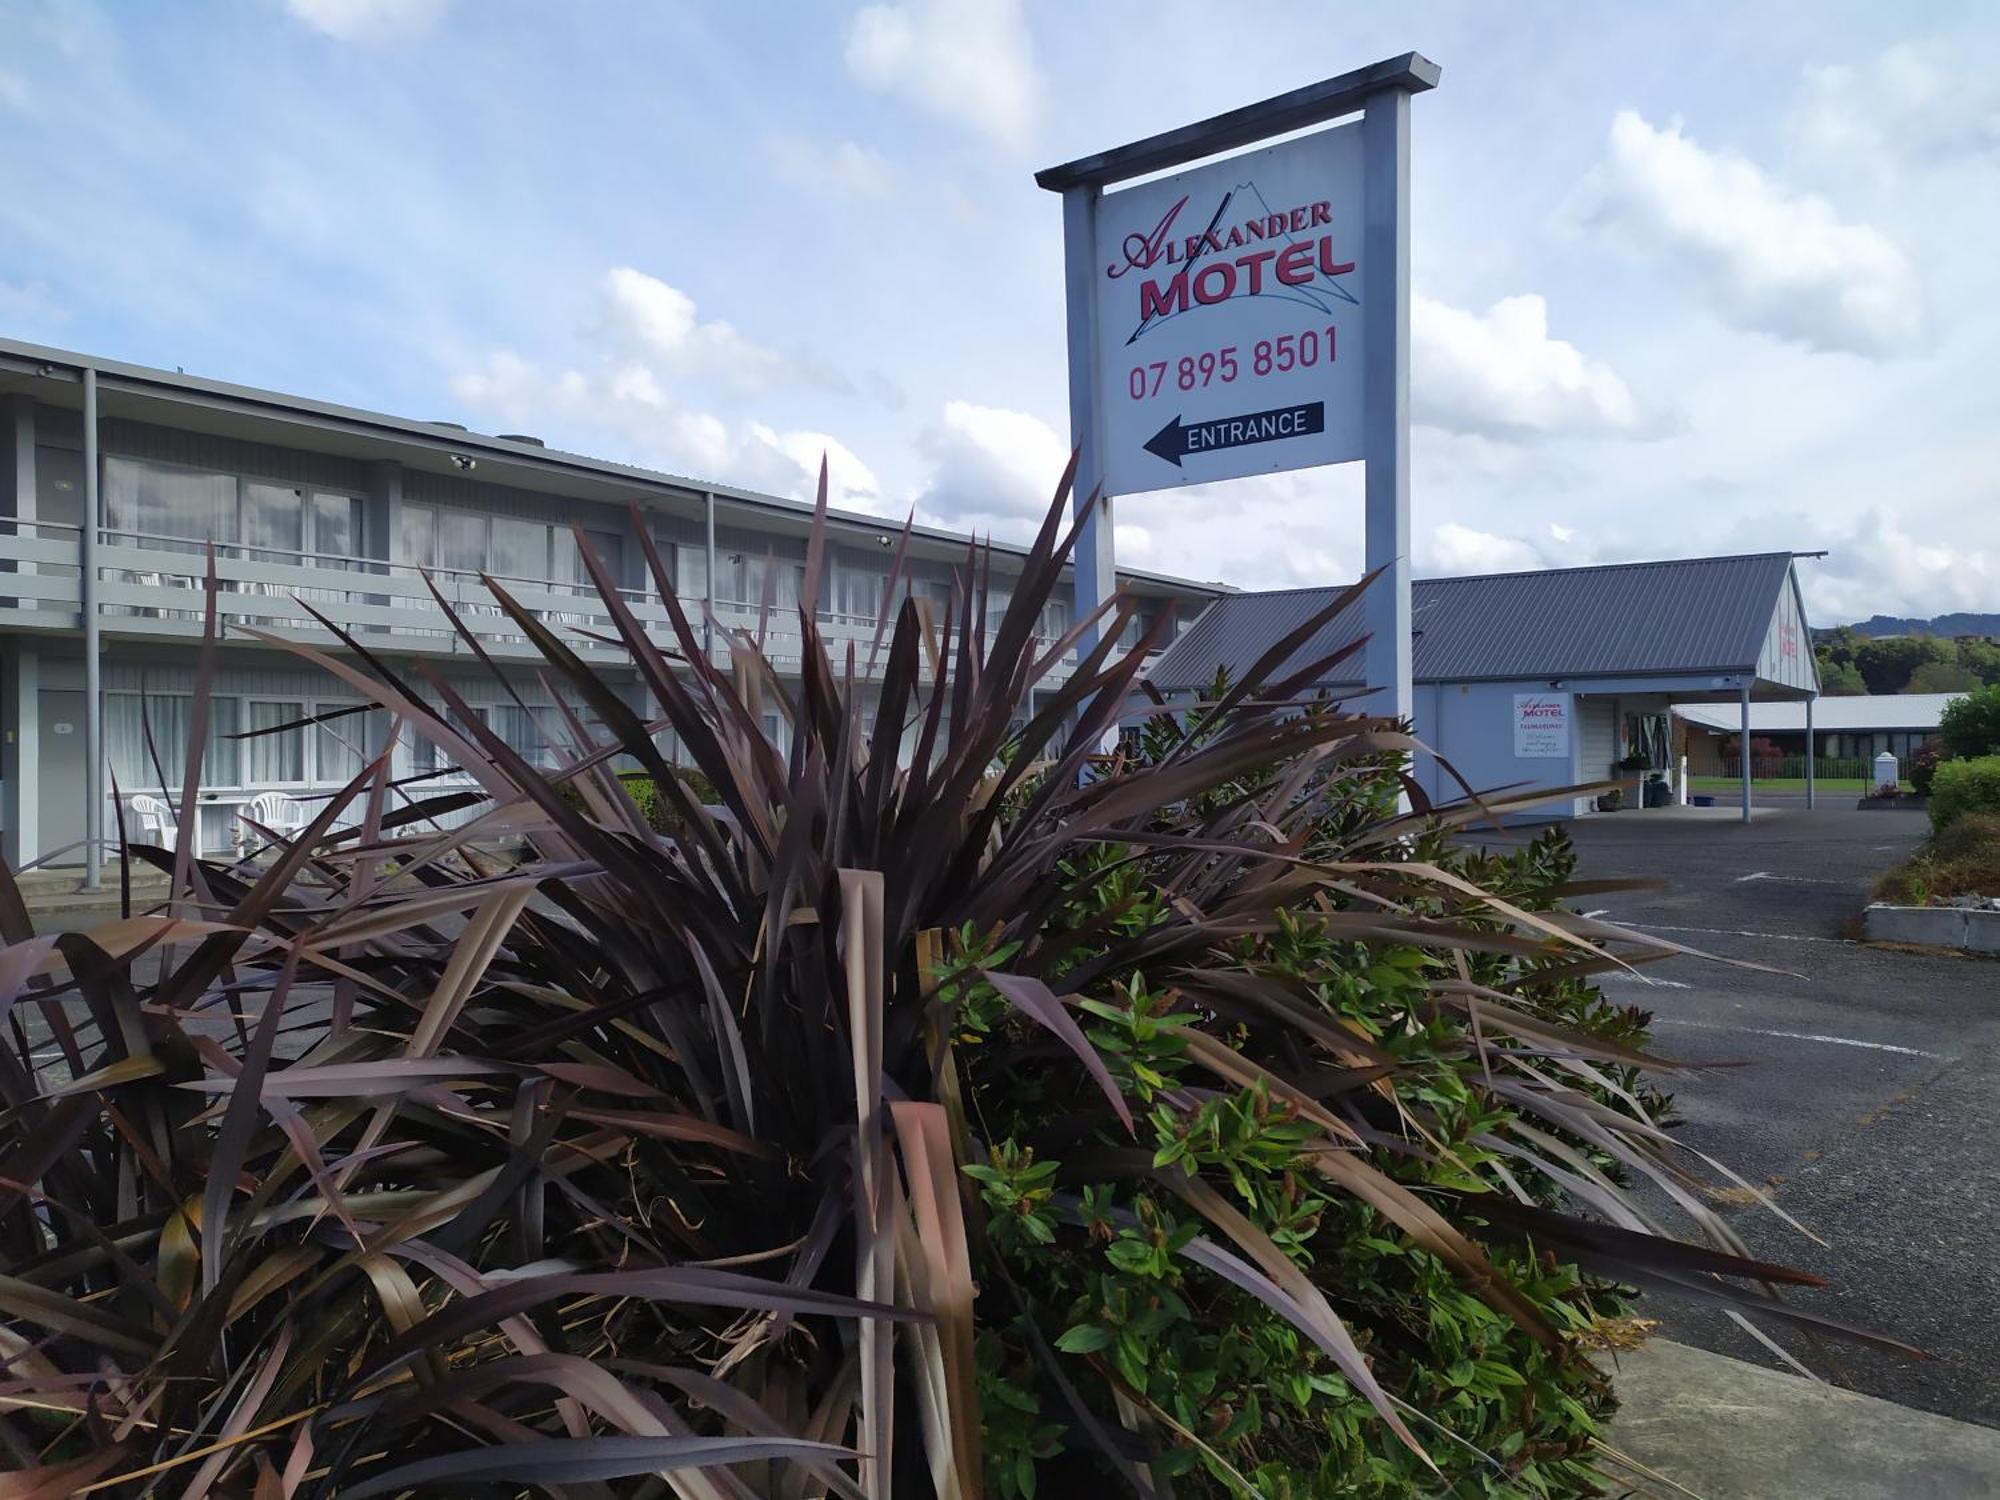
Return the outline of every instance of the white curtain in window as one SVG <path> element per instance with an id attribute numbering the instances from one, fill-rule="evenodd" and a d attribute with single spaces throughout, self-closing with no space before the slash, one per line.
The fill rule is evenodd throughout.
<path id="1" fill-rule="evenodd" d="M 495 707 L 491 714 L 492 725 L 507 745 L 531 764 L 545 767 L 557 764 L 556 746 L 561 729 L 554 709 L 529 709 L 509 704 Z"/>
<path id="2" fill-rule="evenodd" d="M 105 500 L 108 524 L 113 530 L 198 541 L 234 542 L 238 539 L 237 481 L 234 475 L 177 469 L 125 458 L 108 458 L 104 464 Z"/>
<path id="3" fill-rule="evenodd" d="M 104 716 L 106 752 L 111 770 L 122 792 L 161 792 L 163 776 L 167 794 L 178 796 L 184 775 L 192 714 L 192 696 L 185 694 L 146 694 L 115 692 L 106 694 Z M 237 728 L 237 702 L 230 698 L 212 698 L 202 781 L 206 787 L 237 784 L 238 742 L 225 738 Z M 147 747 L 148 726 L 157 763 Z"/>
<path id="4" fill-rule="evenodd" d="M 496 517 L 492 519 L 491 572 L 500 577 L 517 580 L 546 581 L 550 575 L 550 529 L 546 524 L 507 517 Z"/>
<path id="5" fill-rule="evenodd" d="M 247 748 L 247 785 L 254 787 L 300 783 L 305 780 L 305 730 L 296 728 L 279 733 L 262 734 L 243 742 Z M 254 700 L 248 703 L 246 729 L 252 733 L 301 720 L 306 715 L 303 702 Z"/>
<path id="6" fill-rule="evenodd" d="M 707 552 L 705 546 L 678 545 L 673 548 L 675 586 L 684 605 L 704 600 L 707 596 L 708 581 L 707 566 Z"/>
<path id="7" fill-rule="evenodd" d="M 385 728 L 384 717 L 378 709 L 363 713 L 349 712 L 317 725 L 314 732 L 315 761 L 312 778 L 317 782 L 344 784 L 360 773 L 368 759 L 379 752 Z M 312 705 L 315 716 L 335 713 L 354 706 L 335 702 L 321 701 Z"/>

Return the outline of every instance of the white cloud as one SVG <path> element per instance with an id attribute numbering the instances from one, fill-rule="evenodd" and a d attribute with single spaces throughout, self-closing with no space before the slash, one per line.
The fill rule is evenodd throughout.
<path id="1" fill-rule="evenodd" d="M 1498 438 L 1552 435 L 1634 435 L 1658 430 L 1621 377 L 1607 365 L 1588 358 L 1572 344 L 1549 336 L 1547 304 L 1540 295 L 1528 294 L 1504 298 L 1480 315 L 1417 294 L 1412 303 L 1412 397 L 1414 421 L 1456 432 Z"/>
<path id="2" fill-rule="evenodd" d="M 920 512 L 947 525 L 1017 536 L 1032 532 L 1046 514 L 1070 454 L 1070 445 L 1043 421 L 1027 413 L 955 400 L 946 403 L 941 421 L 920 436 L 919 445 L 932 466 L 917 502 Z"/>
<path id="3" fill-rule="evenodd" d="M 873 149 L 849 139 L 829 140 L 801 135 L 787 134 L 773 137 L 768 145 L 778 170 L 787 179 L 816 190 L 857 199 L 881 199 L 894 192 L 897 176 L 887 159 Z"/>
<path id="4" fill-rule="evenodd" d="M 755 440 L 770 446 L 812 477 L 815 485 L 822 462 L 827 467 L 829 502 L 832 507 L 860 510 L 878 514 L 891 513 L 883 498 L 880 483 L 872 469 L 835 436 L 815 431 L 779 432 L 763 424 L 750 424 L 749 435 Z"/>
<path id="5" fill-rule="evenodd" d="M 616 267 L 603 278 L 599 331 L 616 347 L 642 362 L 647 371 L 670 377 L 692 377 L 732 392 L 754 394 L 798 374 L 788 358 L 745 337 L 731 324 L 723 320 L 700 321 L 694 299 L 660 279 L 630 267 Z"/>
<path id="6" fill-rule="evenodd" d="M 0 106 L 25 113 L 31 109 L 33 93 L 26 79 L 15 73 L 0 69 Z"/>
<path id="7" fill-rule="evenodd" d="M 557 444 L 637 463 L 669 472 L 798 499 L 814 497 L 822 455 L 828 462 L 830 502 L 836 507 L 885 512 L 876 475 L 852 450 L 827 433 L 780 430 L 759 422 L 736 423 L 678 402 L 648 368 L 631 362 L 614 362 L 595 372 L 547 368 L 510 351 L 498 351 L 451 380 L 451 392 L 464 408 L 495 427 L 561 436 Z"/>
<path id="8" fill-rule="evenodd" d="M 295 18 L 335 40 L 370 44 L 412 40 L 428 35 L 442 19 L 453 0 L 285 0 L 286 8 Z"/>
<path id="9" fill-rule="evenodd" d="M 1764 332 L 1817 349 L 1883 356 L 1911 349 L 1925 337 L 1925 317 L 1915 266 L 1903 250 L 1873 226 L 1843 220 L 1825 199 L 1788 190 L 1740 154 L 1705 149 L 1683 134 L 1678 122 L 1657 129 L 1634 111 L 1624 110 L 1612 122 L 1606 158 L 1581 185 L 1567 210 L 1574 218 L 1697 280 L 1726 320 L 1741 328 Z"/>
<path id="10" fill-rule="evenodd" d="M 1844 534 L 1821 534 L 1815 539 L 1829 551 L 1825 558 L 1800 563 L 1801 581 L 1807 597 L 1808 617 L 1817 627 L 1854 622 L 1878 612 L 1926 617 L 1956 610 L 1987 612 L 2000 606 L 2000 549 L 1971 543 L 1957 531 L 1926 541 L 1911 533 L 1899 517 L 1877 510 L 1861 515 Z"/>
<path id="11" fill-rule="evenodd" d="M 1019 0 L 903 0 L 866 5 L 856 14 L 848 30 L 845 52 L 846 66 L 858 82 L 877 91 L 898 94 L 935 115 L 1011 149 L 1026 145 L 1032 135 L 1043 91 Z"/>
<path id="12" fill-rule="evenodd" d="M 1419 546 L 1415 559 L 1419 575 L 1466 575 L 1580 566 L 1595 561 L 1594 549 L 1580 542 L 1576 530 L 1550 522 L 1541 538 L 1490 532 L 1456 522 L 1444 522 L 1433 528 L 1427 546 Z"/>
<path id="13" fill-rule="evenodd" d="M 1840 178 L 1865 175 L 1885 184 L 1907 165 L 1925 165 L 1969 157 L 2000 159 L 2000 86 L 1983 70 L 1954 71 L 1931 51 L 1900 43 L 1865 65 L 1808 66 L 1786 121 L 1787 139 L 1799 158 Z"/>

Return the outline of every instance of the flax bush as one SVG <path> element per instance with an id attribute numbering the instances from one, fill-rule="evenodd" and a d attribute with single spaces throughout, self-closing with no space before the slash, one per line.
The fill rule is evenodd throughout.
<path id="1" fill-rule="evenodd" d="M 869 649 L 831 650 L 817 632 L 823 513 L 801 587 L 802 676 L 781 680 L 750 634 L 717 666 L 649 554 L 674 641 L 652 640 L 592 559 L 618 638 L 615 664 L 488 584 L 560 693 L 568 731 L 555 768 L 525 762 L 423 661 L 399 667 L 335 631 L 324 645 L 268 639 L 342 681 L 471 777 L 473 793 L 395 782 L 385 753 L 297 830 L 240 861 L 152 848 L 126 851 L 175 873 L 171 901 L 80 933 L 36 936 L 11 882 L 1 881 L 0 1417 L 13 1497 L 184 1495 L 240 1500 L 473 1494 L 702 1499 L 1023 1495 L 1583 1493 L 1607 1396 L 1578 1336 L 1636 1288 L 1687 1292 L 1765 1317 L 1829 1326 L 1769 1290 L 1812 1277 L 1753 1261 L 1699 1196 L 1708 1167 L 1662 1129 L 1638 1015 L 1604 1004 L 1589 976 L 1672 946 L 1565 912 L 1569 855 L 1552 839 L 1496 860 L 1456 853 L 1449 836 L 1514 803 L 1429 804 L 1402 768 L 1417 748 L 1400 725 L 1303 701 L 1338 659 L 1291 661 L 1344 596 L 1193 714 L 1155 713 L 1139 745 L 1107 760 L 1098 746 L 1142 694 L 1140 653 L 1113 652 L 1135 604 L 1116 600 L 1067 677 L 1035 631 L 1071 548 L 1061 493 L 989 630 L 989 555 L 969 547 L 944 618 L 903 597 Z M 1667 1185 L 1687 1212 L 1672 1225 L 1622 1187 L 1631 1176 Z M 212 606 L 190 713 L 199 739 L 218 650 Z M 651 814 L 613 765 L 642 768 Z M 855 682 L 876 683 L 867 732 Z"/>

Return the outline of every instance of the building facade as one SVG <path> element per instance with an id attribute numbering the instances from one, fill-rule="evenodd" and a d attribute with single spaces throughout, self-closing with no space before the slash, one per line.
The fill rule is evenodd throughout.
<path id="1" fill-rule="evenodd" d="M 607 609 L 586 565 L 577 530 L 650 634 L 670 647 L 673 633 L 646 555 L 649 541 L 716 662 L 727 662 L 730 631 L 759 631 L 781 677 L 799 667 L 798 603 L 812 508 L 793 501 L 553 451 L 527 435 L 493 436 L 0 340 L 0 831 L 11 863 L 85 864 L 90 832 L 192 817 L 202 852 L 230 849 L 255 798 L 306 810 L 380 751 L 389 726 L 335 675 L 279 644 L 291 640 L 346 655 L 315 612 L 390 661 L 427 660 L 510 745 L 532 758 L 553 759 L 564 722 L 531 646 L 479 578 L 489 574 L 583 655 L 638 692 Z M 944 606 L 962 583 L 968 539 L 849 513 L 831 517 L 817 624 L 836 652 L 853 643 L 865 714 L 879 617 L 908 593 Z M 196 806 L 179 808 L 211 546 L 219 585 L 218 671 Z M 1163 612 L 1185 624 L 1222 590 L 1136 571 L 1119 577 L 1140 604 L 1126 643 Z M 1003 610 L 1022 551 L 993 543 L 988 614 Z M 428 741 L 400 736 L 393 763 L 399 776 L 445 773 Z M 1045 610 L 1039 635 L 1053 643 L 1073 624 L 1069 600 Z M 487 666 L 446 616 L 458 614 L 500 673 Z M 774 705 L 765 731 L 782 742 L 787 729 Z M 282 733 L 239 737 L 311 718 L 321 722 Z"/>
<path id="2" fill-rule="evenodd" d="M 1811 735 L 1813 756 L 1822 774 L 1872 778 L 1874 757 L 1886 753 L 1896 756 L 1900 775 L 1908 776 L 1910 758 L 1920 747 L 1937 741 L 1944 709 L 1965 693 L 1907 694 L 1825 697 L 1817 703 Z M 1808 735 L 1803 705 L 1773 702 L 1752 705 L 1750 728 L 1754 776 L 1802 776 Z M 1737 775 L 1740 768 L 1741 727 L 1733 710 L 1714 704 L 1676 704 L 1673 711 L 1684 733 L 1689 766 L 1696 775 Z"/>
<path id="3" fill-rule="evenodd" d="M 1456 799 L 1464 782 L 1480 792 L 1547 791 L 1615 783 L 1623 806 L 1633 806 L 1655 773 L 1671 785 L 1680 772 L 1671 711 L 1676 703 L 1706 701 L 1741 719 L 1759 702 L 1791 703 L 1809 724 L 1819 684 L 1793 554 L 1671 560 L 1416 581 L 1411 589 L 1415 735 L 1436 754 L 1418 759 L 1411 773 L 1434 800 Z M 1220 671 L 1239 678 L 1249 664 L 1331 605 L 1339 590 L 1315 588 L 1220 597 L 1153 665 L 1149 680 L 1171 699 L 1198 701 Z M 1361 608 L 1351 604 L 1317 629 L 1278 673 L 1292 673 L 1359 640 L 1365 627 Z M 1351 656 L 1317 690 L 1359 712 L 1370 711 Z M 1594 810 L 1599 792 L 1544 800 L 1528 817 L 1580 815 Z"/>

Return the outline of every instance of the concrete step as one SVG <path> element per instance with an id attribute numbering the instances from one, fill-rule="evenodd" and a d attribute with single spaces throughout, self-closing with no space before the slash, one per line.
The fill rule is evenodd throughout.
<path id="1" fill-rule="evenodd" d="M 1621 1408 L 1606 1438 L 1609 1447 L 1673 1483 L 1634 1481 L 1634 1493 L 1660 1496 L 1694 1494 L 1705 1500 L 1987 1500 L 2000 1495 L 2000 1430 L 1952 1419 L 1664 1340 L 1653 1340 L 1637 1351 L 1620 1353 L 1612 1362 Z"/>

